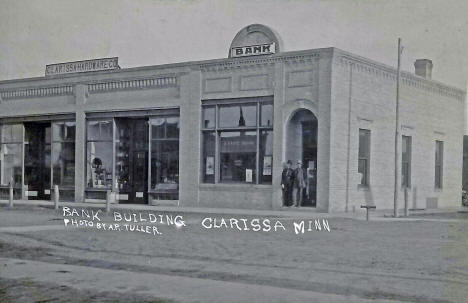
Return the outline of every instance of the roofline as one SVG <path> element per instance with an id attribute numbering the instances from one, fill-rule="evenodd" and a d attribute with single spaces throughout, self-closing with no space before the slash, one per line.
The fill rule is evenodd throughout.
<path id="1" fill-rule="evenodd" d="M 122 75 L 133 72 L 170 69 L 181 69 L 181 73 L 187 69 L 200 68 L 209 65 L 216 65 L 230 63 L 239 63 L 248 62 L 254 60 L 271 60 L 294 56 L 304 56 L 324 53 L 328 53 L 335 57 L 337 55 L 345 56 L 349 59 L 365 64 L 370 65 L 386 72 L 396 74 L 397 70 L 396 68 L 374 60 L 334 47 L 321 48 L 283 52 L 271 55 L 252 57 L 226 58 L 222 58 L 174 63 L 123 68 L 112 70 L 94 71 L 70 74 L 66 74 L 46 76 L 12 79 L 4 80 L 0 81 L 0 85 L 41 81 L 51 81 L 59 79 L 65 80 L 64 83 L 81 82 L 72 80 L 89 76 L 94 76 L 119 74 Z M 406 71 L 402 71 L 402 76 L 416 81 L 422 81 L 427 83 L 445 87 L 466 95 L 466 90 L 431 79 L 418 76 L 411 72 Z"/>
<path id="2" fill-rule="evenodd" d="M 397 71 L 397 68 L 385 64 L 347 51 L 334 47 L 333 49 L 335 54 L 346 56 L 349 59 L 365 64 L 371 65 L 382 70 L 386 72 L 392 73 L 396 75 Z M 466 94 L 465 90 L 455 86 L 451 85 L 435 80 L 419 76 L 409 71 L 401 70 L 401 76 L 417 81 L 422 81 L 427 83 L 445 87 L 454 90 L 458 91 L 459 93 Z"/>

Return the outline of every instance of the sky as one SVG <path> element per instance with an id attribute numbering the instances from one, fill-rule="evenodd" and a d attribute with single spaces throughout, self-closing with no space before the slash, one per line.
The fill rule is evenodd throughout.
<path id="1" fill-rule="evenodd" d="M 78 1 L 62 0 L 0 0 L 0 80 L 43 76 L 47 64 L 108 57 L 119 57 L 119 64 L 122 68 L 221 58 L 227 57 L 230 44 L 236 33 L 245 26 L 254 23 L 261 23 L 274 29 L 284 42 L 283 50 L 289 51 L 327 47 L 336 47 L 393 66 L 397 64 L 397 39 L 401 36 L 404 47 L 402 59 L 402 70 L 413 72 L 415 59 L 425 58 L 433 60 L 433 79 L 466 90 L 468 81 L 468 0 L 309 0 L 126 0 L 82 0 Z"/>

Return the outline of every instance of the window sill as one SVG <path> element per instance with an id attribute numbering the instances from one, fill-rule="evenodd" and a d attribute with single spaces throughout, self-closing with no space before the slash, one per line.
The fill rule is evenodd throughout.
<path id="1" fill-rule="evenodd" d="M 359 191 L 368 191 L 370 190 L 370 186 L 368 185 L 364 185 L 358 184 L 358 185 L 357 187 Z"/>
<path id="2" fill-rule="evenodd" d="M 223 183 L 219 183 L 215 184 L 209 183 L 203 183 L 199 185 L 199 189 L 202 190 L 226 191 L 253 191 L 260 190 L 269 191 L 273 188 L 271 184 L 255 184 Z"/>
<path id="3" fill-rule="evenodd" d="M 106 192 L 107 190 L 111 190 L 111 188 L 86 188 L 85 192 L 86 191 L 93 192 Z"/>

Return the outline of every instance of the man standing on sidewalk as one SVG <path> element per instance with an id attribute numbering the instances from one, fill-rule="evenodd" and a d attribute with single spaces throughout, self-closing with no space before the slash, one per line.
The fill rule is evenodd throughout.
<path id="1" fill-rule="evenodd" d="M 304 175 L 304 171 L 302 168 L 302 161 L 298 159 L 297 163 L 297 167 L 294 171 L 293 193 L 293 197 L 294 207 L 298 207 L 302 205 L 303 195 L 303 189 L 306 188 L 306 176 Z"/>
<path id="2" fill-rule="evenodd" d="M 288 160 L 282 172 L 281 185 L 283 193 L 283 205 L 288 207 L 292 205 L 292 192 L 294 177 L 294 172 L 292 168 L 291 167 L 292 163 L 291 160 Z"/>

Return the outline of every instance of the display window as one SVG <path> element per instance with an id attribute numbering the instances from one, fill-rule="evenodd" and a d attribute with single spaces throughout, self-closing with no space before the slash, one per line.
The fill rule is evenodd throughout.
<path id="1" fill-rule="evenodd" d="M 179 180 L 179 117 L 159 117 L 150 119 L 151 145 L 151 169 L 150 173 L 151 177 L 150 188 L 150 192 L 153 193 L 155 198 L 161 200 L 174 200 L 178 199 Z"/>
<path id="2" fill-rule="evenodd" d="M 212 100 L 204 102 L 202 109 L 202 126 L 203 154 L 201 175 L 204 183 L 236 183 L 271 184 L 272 180 L 273 142 L 273 103 L 271 97 L 267 98 L 255 98 L 228 100 Z"/>
<path id="3" fill-rule="evenodd" d="M 75 180 L 75 121 L 63 121 L 61 122 L 56 122 L 52 123 L 52 169 L 53 173 L 52 176 L 53 184 L 59 186 L 59 188 L 74 188 Z"/>
<path id="4" fill-rule="evenodd" d="M 23 124 L 6 124 L 0 126 L 0 182 L 0 186 L 9 186 L 11 181 L 14 187 L 21 187 L 22 183 L 22 164 L 23 132 Z"/>
<path id="5" fill-rule="evenodd" d="M 113 153 L 113 142 L 112 138 L 113 126 L 113 119 L 108 119 L 106 120 L 95 120 L 87 121 L 87 184 L 88 188 L 109 189 L 112 187 L 112 175 Z"/>
<path id="6" fill-rule="evenodd" d="M 179 137 L 180 121 L 176 110 L 154 110 L 154 116 L 145 116 L 137 112 L 133 115 L 125 116 L 125 112 L 117 113 L 115 117 L 105 118 L 89 118 L 87 122 L 87 184 L 88 192 L 87 197 L 102 199 L 103 195 L 98 192 L 109 189 L 114 192 L 119 203 L 145 203 L 152 200 L 177 200 L 179 189 Z"/>

